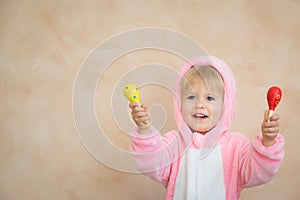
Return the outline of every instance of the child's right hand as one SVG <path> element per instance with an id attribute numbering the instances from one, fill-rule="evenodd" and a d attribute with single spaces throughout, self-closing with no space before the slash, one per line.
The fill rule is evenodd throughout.
<path id="1" fill-rule="evenodd" d="M 150 117 L 148 112 L 146 106 L 142 104 L 140 107 L 138 103 L 132 102 L 134 103 L 130 103 L 129 106 L 132 110 L 132 118 L 136 124 L 139 128 L 140 129 L 146 129 L 150 127 Z"/>

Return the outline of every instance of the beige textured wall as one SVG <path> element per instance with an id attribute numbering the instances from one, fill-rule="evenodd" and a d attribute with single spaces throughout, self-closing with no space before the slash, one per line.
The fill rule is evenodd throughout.
<path id="1" fill-rule="evenodd" d="M 282 166 L 273 181 L 265 185 L 243 191 L 241 199 L 245 200 L 256 199 L 298 199 L 300 195 L 300 153 L 298 128 L 296 124 L 300 119 L 300 81 L 299 77 L 300 51 L 300 1 L 294 0 L 252 1 L 248 0 L 234 1 L 212 0 L 188 1 L 56 1 L 0 1 L 0 89 L 1 93 L 0 108 L 0 200 L 32 199 L 163 199 L 165 192 L 163 187 L 144 176 L 113 170 L 94 159 L 86 150 L 79 139 L 73 119 L 72 104 L 73 84 L 80 66 L 94 47 L 111 36 L 130 29 L 149 26 L 174 29 L 191 37 L 201 44 L 209 54 L 218 56 L 230 65 L 236 77 L 238 90 L 237 101 L 237 116 L 231 130 L 240 131 L 250 138 L 258 132 L 263 111 L 266 107 L 265 92 L 270 85 L 277 84 L 283 88 L 284 98 L 278 109 L 281 119 L 281 131 L 286 139 L 286 156 Z M 107 86 L 106 91 L 115 85 L 122 74 L 138 65 L 150 62 L 162 63 L 179 70 L 182 61 L 175 56 L 164 52 L 147 50 L 126 55 L 117 60 L 106 73 L 97 91 L 96 100 L 103 98 L 101 84 Z M 96 103 L 95 107 L 99 120 L 105 121 L 104 130 L 111 142 L 123 149 L 128 150 L 129 138 L 117 128 L 112 116 L 109 102 L 106 98 L 102 103 Z M 167 113 L 167 122 L 163 130 L 174 128 L 172 116 L 171 94 L 157 86 L 143 90 L 143 99 L 149 106 L 158 103 L 163 105 Z M 161 94 L 156 97 L 151 95 L 154 89 L 161 89 Z"/>

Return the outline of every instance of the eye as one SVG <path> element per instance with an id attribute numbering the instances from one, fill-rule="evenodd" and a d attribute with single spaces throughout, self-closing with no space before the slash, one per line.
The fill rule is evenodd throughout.
<path id="1" fill-rule="evenodd" d="M 207 99 L 209 101 L 214 101 L 216 99 L 214 97 L 208 96 Z"/>
<path id="2" fill-rule="evenodd" d="M 195 96 L 191 95 L 192 96 L 188 96 L 187 99 L 191 100 L 195 100 L 197 98 Z"/>

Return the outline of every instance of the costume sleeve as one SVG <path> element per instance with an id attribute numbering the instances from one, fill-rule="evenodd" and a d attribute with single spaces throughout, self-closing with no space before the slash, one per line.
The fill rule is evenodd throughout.
<path id="1" fill-rule="evenodd" d="M 284 139 L 282 135 L 278 134 L 275 140 L 275 142 L 272 146 L 266 147 L 262 144 L 262 134 L 256 136 L 251 145 L 250 141 L 244 143 L 240 150 L 239 156 L 240 160 L 239 165 L 241 186 L 242 188 L 255 186 L 269 182 L 272 178 L 277 172 L 283 159 L 284 155 Z"/>
<path id="2" fill-rule="evenodd" d="M 168 179 L 170 174 L 170 165 L 179 154 L 179 147 L 177 143 L 177 139 L 179 135 L 177 131 L 172 131 L 167 133 L 162 136 L 155 128 L 151 127 L 151 134 L 146 135 L 142 135 L 137 132 L 137 127 L 133 129 L 131 136 L 132 136 L 131 151 L 136 164 L 139 171 L 143 173 L 153 179 L 166 185 L 168 183 Z"/>

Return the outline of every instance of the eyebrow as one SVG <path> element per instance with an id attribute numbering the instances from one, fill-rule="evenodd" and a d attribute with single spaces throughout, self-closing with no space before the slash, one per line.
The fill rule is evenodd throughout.
<path id="1" fill-rule="evenodd" d="M 223 95 L 219 95 L 216 93 L 207 93 L 203 94 L 206 96 L 210 96 L 219 97 Z M 189 92 L 183 92 L 183 95 L 188 95 L 186 96 L 191 95 L 196 95 L 195 92 L 191 91 L 187 91 Z"/>

